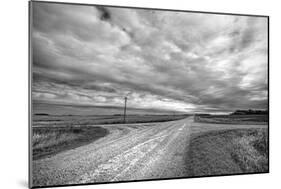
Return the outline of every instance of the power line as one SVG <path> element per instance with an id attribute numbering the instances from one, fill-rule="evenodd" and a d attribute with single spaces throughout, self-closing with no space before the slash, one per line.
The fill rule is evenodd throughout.
<path id="1" fill-rule="evenodd" d="M 125 100 L 124 105 L 124 117 L 123 122 L 126 123 L 126 115 L 127 101 L 127 97 L 125 97 L 124 100 Z"/>

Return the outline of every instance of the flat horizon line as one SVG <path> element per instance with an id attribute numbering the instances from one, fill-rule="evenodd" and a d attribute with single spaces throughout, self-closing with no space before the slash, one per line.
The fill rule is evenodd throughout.
<path id="1" fill-rule="evenodd" d="M 68 106 L 84 107 L 103 108 L 121 109 L 125 108 L 123 106 L 105 105 L 97 105 L 81 104 L 67 103 L 53 102 L 37 100 L 32 100 L 32 104 L 36 103 L 41 104 L 55 105 Z M 161 109 L 153 108 L 135 108 L 128 106 L 127 105 L 127 109 L 140 110 L 149 110 L 154 111 L 169 112 L 186 113 L 191 113 L 189 112 L 180 111 L 174 110 Z"/>

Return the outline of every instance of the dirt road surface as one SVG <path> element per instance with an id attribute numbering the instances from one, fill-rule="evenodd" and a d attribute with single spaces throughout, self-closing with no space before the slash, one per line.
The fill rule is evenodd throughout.
<path id="1" fill-rule="evenodd" d="M 182 120 L 158 123 L 153 123 L 114 125 L 101 126 L 107 128 L 110 132 L 107 136 L 87 145 L 83 146 L 57 154 L 51 157 L 33 161 L 33 186 L 63 185 L 85 183 L 96 183 L 135 180 L 184 177 L 188 176 L 188 170 L 185 164 L 187 155 L 190 137 L 191 133 L 198 133 L 210 130 L 242 128 L 246 128 L 267 127 L 267 125 L 230 125 L 193 123 L 193 116 Z"/>

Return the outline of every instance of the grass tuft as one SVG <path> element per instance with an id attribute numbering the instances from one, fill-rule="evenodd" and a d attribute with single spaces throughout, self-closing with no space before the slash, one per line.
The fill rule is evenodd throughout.
<path id="1" fill-rule="evenodd" d="M 240 138 L 234 139 L 233 144 L 232 158 L 234 159 L 234 160 L 239 166 L 243 172 L 263 172 L 268 171 L 268 155 L 267 157 L 268 151 L 267 145 L 268 143 L 267 138 L 267 134 L 261 130 L 253 130 L 255 131 L 250 131 Z"/>
<path id="2" fill-rule="evenodd" d="M 83 126 L 85 127 L 33 127 L 32 147 L 33 153 L 33 160 L 44 158 L 56 154 L 60 152 L 78 147 L 94 141 L 108 134 L 107 130 L 101 127 L 89 127 Z"/>
<path id="3" fill-rule="evenodd" d="M 188 154 L 187 163 L 189 170 L 191 176 L 224 175 L 229 174 L 268 172 L 268 142 L 267 129 L 234 129 L 236 130 L 216 131 L 212 131 L 198 136 L 192 137 Z"/>

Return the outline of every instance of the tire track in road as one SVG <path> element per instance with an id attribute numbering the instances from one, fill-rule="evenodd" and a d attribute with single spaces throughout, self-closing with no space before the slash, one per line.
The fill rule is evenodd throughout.
<path id="1" fill-rule="evenodd" d="M 156 147 L 158 142 L 162 141 L 164 137 L 168 136 L 167 135 L 163 135 L 145 142 L 141 143 L 110 159 L 105 163 L 98 166 L 92 173 L 88 173 L 81 178 L 80 181 L 76 181 L 76 183 L 98 182 L 104 182 L 109 180 L 112 181 L 116 181 L 116 177 L 117 179 L 123 172 L 128 170 L 137 163 L 137 161 L 145 156 L 146 153 L 148 153 Z"/>
<path id="2" fill-rule="evenodd" d="M 163 129 L 163 127 L 159 126 L 159 129 L 163 130 L 159 132 L 151 137 L 146 138 L 143 142 L 137 144 L 131 148 L 116 156 L 110 159 L 105 163 L 100 165 L 94 170 L 84 175 L 78 180 L 74 181 L 74 183 L 83 183 L 104 182 L 115 181 L 130 180 L 130 178 L 135 179 L 135 175 L 137 171 L 147 167 L 146 163 L 154 158 L 161 161 L 162 156 L 165 155 L 163 152 L 167 146 L 168 146 L 179 136 L 182 131 L 186 127 L 186 123 L 182 123 L 182 122 L 176 122 Z M 176 147 L 173 148 L 176 149 Z"/>
<path id="3" fill-rule="evenodd" d="M 119 176 L 124 172 L 128 171 L 132 167 L 149 152 L 156 148 L 158 143 L 164 140 L 169 133 L 171 129 L 171 125 L 164 124 L 154 128 L 153 129 L 151 134 L 146 136 L 141 140 L 133 145 L 128 149 L 100 164 L 95 170 L 88 172 L 82 176 L 77 180 L 72 183 L 102 182 L 116 181 Z M 126 140 L 122 142 L 127 142 Z"/>
<path id="4" fill-rule="evenodd" d="M 151 149 L 146 151 L 140 156 L 131 163 L 128 167 L 118 174 L 112 179 L 109 181 L 119 181 L 130 180 L 130 178 L 134 178 L 132 176 L 136 174 L 137 170 L 142 169 L 143 165 L 144 167 L 147 162 L 147 159 L 153 158 L 153 154 L 158 153 L 163 149 L 166 144 L 168 144 L 172 137 L 175 133 L 176 129 L 177 126 L 182 124 L 178 122 L 174 124 L 169 126 L 165 131 L 160 133 L 153 138 L 138 145 L 133 148 L 138 148 L 138 147 L 143 145 L 144 144 L 148 144 L 152 145 Z M 161 140 L 157 140 L 160 139 L 161 137 Z M 163 135 L 161 136 L 158 135 Z"/>
<path id="5" fill-rule="evenodd" d="M 190 135 L 190 130 L 192 119 L 188 118 L 190 119 L 186 119 L 173 129 L 173 133 L 168 137 L 166 141 L 164 141 L 156 151 L 152 153 L 147 155 L 146 159 L 143 159 L 142 166 L 135 170 L 135 174 L 131 176 L 131 174 L 124 175 L 123 180 L 127 179 L 132 180 L 156 179 L 163 178 L 170 178 L 183 177 L 187 175 L 185 165 L 185 158 L 187 147 L 189 143 Z"/>

